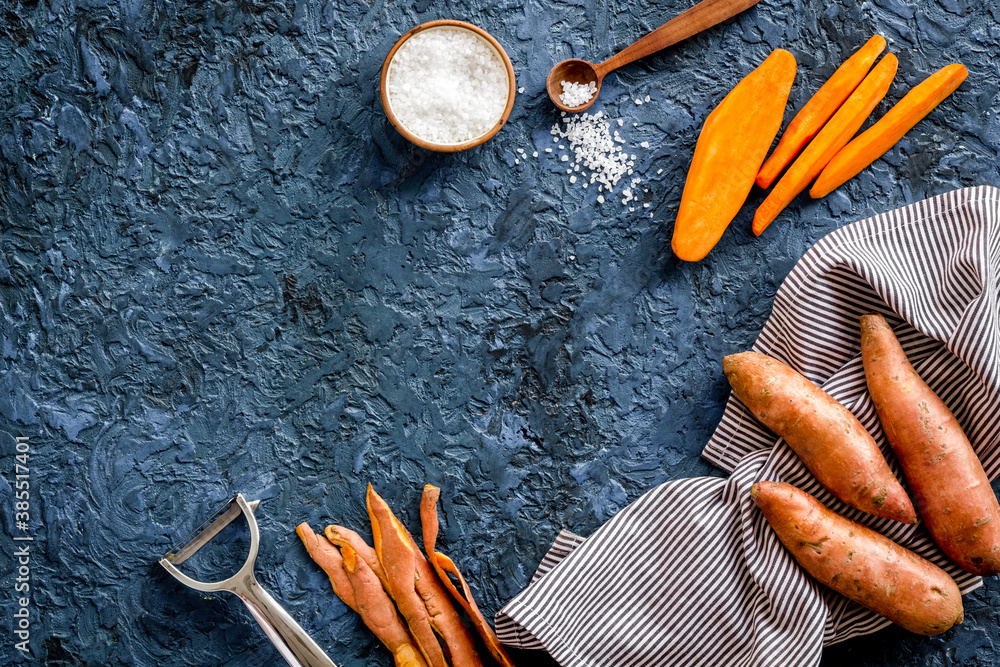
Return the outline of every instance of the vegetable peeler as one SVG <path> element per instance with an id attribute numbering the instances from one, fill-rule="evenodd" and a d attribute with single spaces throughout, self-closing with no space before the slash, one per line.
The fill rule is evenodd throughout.
<path id="1" fill-rule="evenodd" d="M 239 492 L 221 509 L 164 555 L 159 562 L 172 576 L 188 587 L 201 592 L 228 591 L 238 596 L 291 667 L 338 667 L 307 633 L 257 581 L 254 574 L 254 567 L 258 553 L 260 535 L 254 512 L 259 501 L 248 503 Z M 192 556 L 242 513 L 246 519 L 250 529 L 251 543 L 248 557 L 238 572 L 225 580 L 214 582 L 202 582 L 187 576 L 176 567 Z"/>

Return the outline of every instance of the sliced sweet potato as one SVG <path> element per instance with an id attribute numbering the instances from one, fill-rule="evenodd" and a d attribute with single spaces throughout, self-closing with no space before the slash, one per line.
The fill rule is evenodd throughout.
<path id="1" fill-rule="evenodd" d="M 875 61 L 885 48 L 887 42 L 881 35 L 875 35 L 852 56 L 842 64 L 796 115 L 785 130 L 771 156 L 765 161 L 756 178 L 756 185 L 766 190 L 836 112 L 866 76 Z"/>
<path id="2" fill-rule="evenodd" d="M 788 169 L 755 212 L 752 227 L 754 234 L 759 236 L 788 204 L 813 181 L 840 150 L 848 143 L 877 105 L 885 96 L 897 70 L 898 62 L 896 56 L 889 53 L 876 65 L 833 116 L 823 127 Z"/>
<path id="3" fill-rule="evenodd" d="M 700 261 L 715 246 L 746 200 L 772 141 L 780 129 L 787 100 L 796 72 L 796 58 L 787 51 L 778 48 L 757 68 L 740 81 L 708 116 L 698 138 L 682 195 L 673 233 L 672 248 L 676 256 L 685 261 Z"/>
<path id="4" fill-rule="evenodd" d="M 955 63 L 941 69 L 916 86 L 871 127 L 856 137 L 835 155 L 822 171 L 810 190 L 810 197 L 817 198 L 825 196 L 856 175 L 890 149 L 911 129 L 949 95 L 956 90 L 967 77 L 967 69 L 961 63 Z"/>

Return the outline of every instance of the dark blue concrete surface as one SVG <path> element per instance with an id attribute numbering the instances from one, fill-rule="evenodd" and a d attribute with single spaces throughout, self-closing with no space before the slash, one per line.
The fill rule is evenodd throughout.
<path id="1" fill-rule="evenodd" d="M 960 186 L 1000 183 L 1000 7 L 980 0 L 763 1 L 740 18 L 609 78 L 602 93 L 603 109 L 618 119 L 650 189 L 651 220 L 568 182 L 550 158 L 513 162 L 515 148 L 546 148 L 555 113 L 542 92 L 551 64 L 571 55 L 601 59 L 690 5 L 689 0 L 523 0 L 401 3 L 384 0 L 10 0 L 0 11 L 0 410 L 4 509 L 0 577 L 6 618 L 12 613 L 12 435 L 31 436 L 34 541 L 32 662 L 53 665 L 276 665 L 279 657 L 233 597 L 204 598 L 175 584 L 154 560 L 237 490 L 262 500 L 260 578 L 342 666 L 390 665 L 389 656 L 332 593 L 291 532 L 300 520 L 364 528 L 363 489 L 370 480 L 414 529 L 422 483 L 444 487 L 442 548 L 456 558 L 489 615 L 522 588 L 559 528 L 588 533 L 652 485 L 678 477 L 716 473 L 697 458 L 728 393 L 718 360 L 752 344 L 782 279 L 807 248 L 828 231 L 851 221 Z M 901 58 L 898 79 L 878 114 L 924 76 L 956 59 L 969 66 L 969 81 L 884 158 L 847 186 L 818 203 L 799 198 L 759 240 L 748 232 L 757 190 L 714 252 L 701 264 L 681 265 L 668 251 L 672 220 L 700 123 L 729 87 L 777 46 L 791 50 L 801 64 L 786 121 L 846 56 L 878 31 Z M 464 18 L 488 29 L 507 47 L 523 88 L 507 126 L 487 145 L 458 155 L 429 154 L 410 146 L 388 125 L 377 98 L 376 80 L 384 55 L 403 30 L 433 18 Z M 967 600 L 966 624 L 934 640 L 891 630 L 829 650 L 827 664 L 989 665 L 998 643 L 1000 585 L 993 580 Z M 0 633 L 0 663 L 20 660 L 6 631 Z"/>

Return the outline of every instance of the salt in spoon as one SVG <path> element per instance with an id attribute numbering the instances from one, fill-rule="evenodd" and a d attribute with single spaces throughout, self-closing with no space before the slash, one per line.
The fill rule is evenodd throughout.
<path id="1" fill-rule="evenodd" d="M 581 59 L 570 59 L 562 61 L 554 66 L 547 77 L 546 86 L 548 94 L 554 105 L 562 111 L 579 112 L 588 108 L 595 102 L 605 76 L 616 69 L 681 41 L 730 18 L 756 4 L 760 0 L 704 0 L 640 39 L 602 63 L 594 64 Z M 569 107 L 563 104 L 560 98 L 562 81 L 588 85 L 595 82 L 596 88 L 589 101 L 575 107 Z"/>

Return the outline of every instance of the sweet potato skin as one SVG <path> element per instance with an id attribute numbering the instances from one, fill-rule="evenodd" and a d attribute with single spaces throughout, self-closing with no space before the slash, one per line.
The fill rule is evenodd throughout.
<path id="1" fill-rule="evenodd" d="M 783 438 L 818 480 L 838 498 L 851 506 L 874 515 L 906 523 L 916 523 L 916 514 L 911 501 L 891 470 L 876 443 L 852 413 L 817 386 L 779 360 L 754 352 L 745 352 L 724 357 L 723 368 L 735 394 L 761 422 Z"/>
<path id="2" fill-rule="evenodd" d="M 420 552 L 412 536 L 369 483 L 366 501 L 372 527 L 376 553 L 386 573 L 390 587 L 389 592 L 407 623 L 417 643 L 431 667 L 482 667 L 482 662 L 475 649 L 471 635 L 465 627 L 431 566 Z M 444 641 L 448 651 L 447 660 L 436 638 L 435 631 Z"/>
<path id="3" fill-rule="evenodd" d="M 940 568 L 876 532 L 830 510 L 809 494 L 785 483 L 762 481 L 752 486 L 751 495 L 782 543 L 803 569 L 826 586 L 914 633 L 926 635 L 941 634 L 962 621 L 964 616 L 960 591 L 952 578 Z"/>
<path id="4" fill-rule="evenodd" d="M 308 523 L 303 522 L 296 527 L 296 531 L 311 558 L 322 568 L 329 578 L 335 594 L 349 607 L 356 613 L 360 613 L 351 582 L 346 572 L 343 568 L 343 559 L 339 550 L 327 541 L 314 533 Z"/>
<path id="5" fill-rule="evenodd" d="M 436 550 L 436 545 L 439 526 L 437 511 L 437 505 L 440 495 L 440 489 L 432 484 L 425 484 L 421 500 L 420 512 L 424 544 L 428 560 L 441 582 L 460 606 L 465 610 L 477 631 L 496 662 L 503 667 L 516 667 L 479 608 L 464 577 L 455 564 L 448 556 Z M 451 580 L 449 575 L 455 576 L 462 588 L 461 593 Z"/>
<path id="6" fill-rule="evenodd" d="M 912 367 L 889 324 L 881 314 L 867 314 L 861 318 L 861 347 L 868 387 L 887 438 L 902 466 L 915 500 L 916 507 L 933 537 L 947 555 L 966 571 L 983 576 L 1000 574 L 1000 506 L 978 457 L 951 411 L 920 377 Z"/>
<path id="7" fill-rule="evenodd" d="M 379 561 L 376 551 L 356 532 L 335 524 L 327 526 L 324 531 L 325 538 L 339 548 L 350 547 L 363 559 L 382 584 L 383 588 L 388 589 L 388 583 L 386 574 Z"/>
<path id="8" fill-rule="evenodd" d="M 393 604 L 378 578 L 369 566 L 350 545 L 336 546 L 322 536 L 316 535 L 307 523 L 301 523 L 295 530 L 313 560 L 327 573 L 335 593 L 353 610 L 360 615 L 364 623 L 389 650 L 393 655 L 396 667 L 428 667 Z M 367 546 L 359 536 L 360 544 Z"/>
<path id="9" fill-rule="evenodd" d="M 419 554 L 411 543 L 408 533 L 388 507 L 369 484 L 367 498 L 367 506 L 372 525 L 374 549 L 385 572 L 388 584 L 387 590 L 407 624 L 409 631 L 430 667 L 450 667 L 431 625 L 431 619 L 425 601 L 414 589 L 417 578 L 416 561 Z"/>

